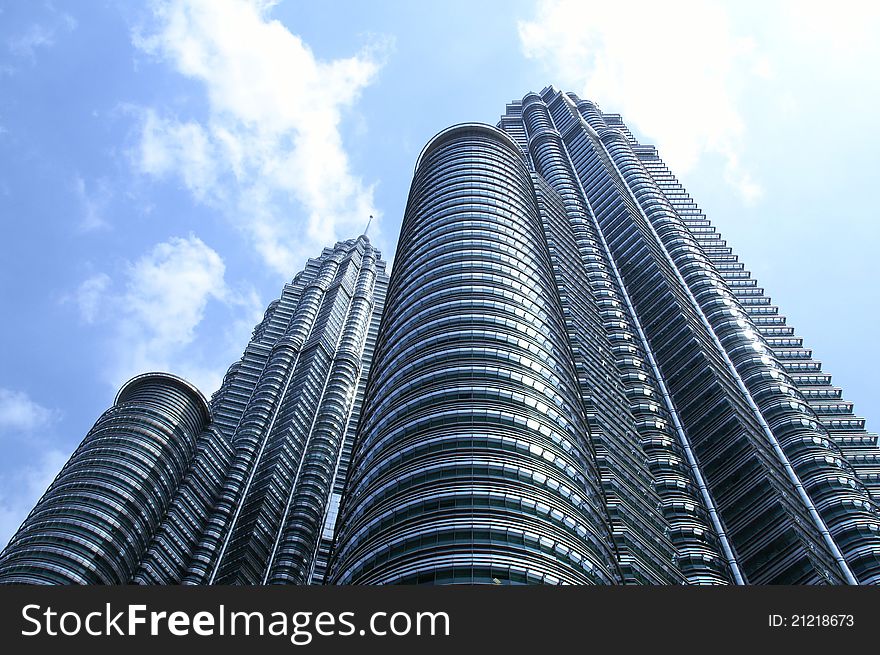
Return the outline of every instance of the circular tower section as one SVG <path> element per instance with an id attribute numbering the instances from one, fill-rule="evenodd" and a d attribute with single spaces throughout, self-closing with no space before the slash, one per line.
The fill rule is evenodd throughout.
<path id="1" fill-rule="evenodd" d="M 403 224 L 346 492 L 340 513 L 331 579 L 340 584 L 432 583 L 510 583 L 607 584 L 619 581 L 596 463 L 591 447 L 559 300 L 530 175 L 514 142 L 500 130 L 481 124 L 463 124 L 442 131 L 424 149 L 417 164 Z"/>
<path id="2" fill-rule="evenodd" d="M 150 373 L 135 377 L 121 388 L 112 407 L 100 417 L 23 524 L 0 558 L 0 582 L 35 584 L 123 584 L 128 582 L 166 510 L 192 459 L 197 435 L 208 425 L 210 414 L 206 400 L 194 386 L 178 377 L 162 373 Z"/>

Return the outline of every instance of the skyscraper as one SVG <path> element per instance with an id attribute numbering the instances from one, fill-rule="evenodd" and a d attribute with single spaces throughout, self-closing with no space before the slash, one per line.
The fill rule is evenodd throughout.
<path id="1" fill-rule="evenodd" d="M 815 584 L 880 584 L 880 448 L 851 405 L 652 148 L 638 143 L 617 114 L 604 113 L 593 103 L 549 87 L 510 104 L 497 126 L 464 123 L 442 131 L 427 144 L 417 161 L 390 282 L 381 257 L 364 236 L 324 249 L 269 307 L 240 361 L 234 364 L 209 404 L 191 384 L 167 374 L 145 374 L 125 384 L 0 557 L 0 582 L 248 584 L 286 583 Z"/>
<path id="2" fill-rule="evenodd" d="M 284 288 L 280 298 L 271 303 L 240 360 L 232 365 L 210 403 L 190 384 L 171 375 L 152 373 L 135 378 L 122 387 L 113 406 L 102 415 L 0 556 L 0 583 L 194 583 L 305 583 L 322 580 L 334 524 L 387 285 L 384 260 L 364 236 L 328 247 Z"/>
<path id="3" fill-rule="evenodd" d="M 818 363 L 650 146 L 639 145 L 618 115 L 602 113 L 595 104 L 549 87 L 510 104 L 496 127 L 466 123 L 441 132 L 425 147 L 417 163 L 400 239 L 346 495 L 343 500 L 331 576 L 333 582 L 425 582 L 826 583 L 880 583 L 880 526 L 877 435 L 869 434 Z"/>

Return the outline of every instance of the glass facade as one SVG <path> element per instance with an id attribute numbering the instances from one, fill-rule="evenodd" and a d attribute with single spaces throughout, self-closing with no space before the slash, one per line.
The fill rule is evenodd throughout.
<path id="1" fill-rule="evenodd" d="M 558 294 L 530 176 L 512 139 L 489 126 L 463 125 L 441 133 L 422 151 L 403 225 L 364 408 L 364 420 L 352 460 L 350 477 L 339 514 L 339 537 L 331 571 L 334 583 L 490 582 L 494 581 L 609 584 L 620 580 L 595 451 L 590 440 Z"/>
<path id="2" fill-rule="evenodd" d="M 342 501 L 330 580 L 339 583 L 426 582 L 692 584 L 875 584 L 879 582 L 878 437 L 869 433 L 812 357 L 651 148 L 637 143 L 618 115 L 602 113 L 595 104 L 549 87 L 510 104 L 497 126 L 460 125 L 440 133 L 427 145 L 416 166 L 374 365 L 381 372 L 370 379 L 348 487 Z M 600 576 L 570 577 L 570 543 L 556 529 L 553 518 L 585 530 L 593 552 L 574 551 Z M 575 512 L 546 487 L 603 499 L 604 510 Z M 542 460 L 562 460 L 553 476 L 543 467 L 535 489 L 533 472 Z M 526 493 L 546 523 L 537 539 Z M 577 461 L 566 460 L 568 442 L 585 444 Z M 515 470 L 520 478 L 513 493 L 506 480 Z M 569 464 L 586 478 L 564 476 Z M 539 385 L 526 381 L 537 372 Z"/>
<path id="3" fill-rule="evenodd" d="M 240 360 L 231 366 L 210 404 L 189 383 L 168 374 L 152 373 L 134 378 L 122 388 L 113 407 L 101 417 L 0 556 L 0 583 L 196 584 L 213 583 L 322 583 L 333 532 L 335 512 L 348 464 L 388 279 L 380 253 L 363 236 L 328 247 L 285 287 L 280 298 L 271 303 Z"/>
<path id="4" fill-rule="evenodd" d="M 234 407 L 224 424 L 234 449 L 229 469 L 182 581 L 188 584 L 253 584 L 318 582 L 313 573 L 322 571 L 327 553 L 321 551 L 322 533 L 340 483 L 340 471 L 345 472 L 358 414 L 354 413 L 356 395 L 370 360 L 375 328 L 382 311 L 387 278 L 380 255 L 363 236 L 326 250 L 286 287 L 280 300 L 269 308 L 240 364 L 233 366 L 219 395 Z"/>
<path id="5" fill-rule="evenodd" d="M 114 405 L 101 416 L 16 533 L 0 558 L 0 582 L 31 584 L 123 584 L 130 580 L 149 545 L 150 537 L 158 528 L 185 475 L 196 448 L 197 437 L 209 421 L 209 409 L 204 397 L 188 383 L 172 375 L 152 373 L 133 378 L 119 391 Z"/>
<path id="6" fill-rule="evenodd" d="M 589 252 L 605 262 L 584 261 L 590 277 L 600 282 L 593 295 L 610 310 L 605 332 L 612 338 L 618 366 L 666 518 L 681 570 L 691 582 L 711 582 L 716 573 L 736 582 L 765 583 L 878 582 L 878 507 L 869 490 L 876 481 L 877 441 L 851 413 L 851 404 L 827 401 L 831 381 L 820 375 L 798 375 L 819 368 L 780 317 L 650 146 L 640 146 L 618 116 L 603 114 L 594 103 L 548 88 L 509 105 L 498 126 L 514 137 L 538 176 L 561 197 L 574 227 L 582 224 Z"/>
<path id="7" fill-rule="evenodd" d="M 660 158 L 655 148 L 638 142 L 617 114 L 602 112 L 594 103 L 549 87 L 509 104 L 497 125 L 459 124 L 440 132 L 426 145 L 416 164 L 392 274 L 366 236 L 338 243 L 308 263 L 267 309 L 240 361 L 234 363 L 209 403 L 186 381 L 159 372 L 139 376 L 125 384 L 0 556 L 0 582 L 138 584 L 880 584 L 880 448 L 828 374 Z"/>

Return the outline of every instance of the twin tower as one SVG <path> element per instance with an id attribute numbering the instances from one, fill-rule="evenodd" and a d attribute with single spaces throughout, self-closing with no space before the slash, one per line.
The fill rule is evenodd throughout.
<path id="1" fill-rule="evenodd" d="M 282 290 L 209 403 L 195 387 L 175 376 L 153 372 L 131 379 L 93 427 L 0 556 L 0 583 L 201 584 L 523 584 L 880 584 L 880 449 L 841 392 L 651 147 L 637 143 L 618 115 L 601 112 L 594 103 L 549 88 L 510 104 L 497 126 L 460 124 L 434 136 L 418 159 L 390 280 L 380 255 L 364 235 L 326 249 Z"/>

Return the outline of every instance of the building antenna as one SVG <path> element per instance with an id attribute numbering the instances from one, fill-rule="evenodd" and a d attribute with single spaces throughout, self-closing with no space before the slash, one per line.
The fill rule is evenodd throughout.
<path id="1" fill-rule="evenodd" d="M 373 219 L 373 215 L 369 215 L 369 219 L 367 224 L 363 233 L 363 236 L 367 236 L 368 231 L 370 227 L 371 223 Z"/>

